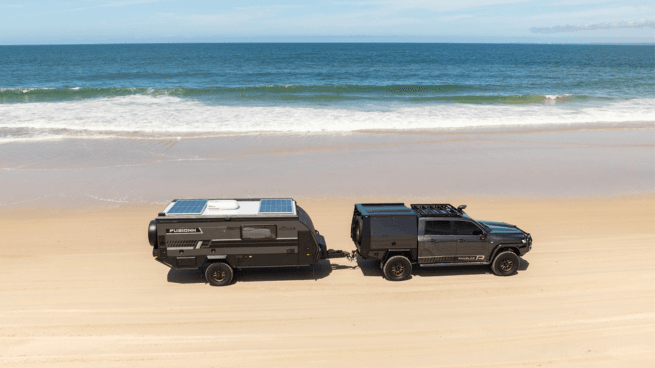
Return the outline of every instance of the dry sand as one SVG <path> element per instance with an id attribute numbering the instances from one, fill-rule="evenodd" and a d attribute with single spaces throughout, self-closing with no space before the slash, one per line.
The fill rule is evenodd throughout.
<path id="1" fill-rule="evenodd" d="M 145 228 L 162 206 L 127 206 L 96 212 L 63 211 L 47 213 L 24 209 L 3 210 L 0 214 L 0 366 L 135 367 L 363 367 L 516 367 L 655 367 L 655 194 L 633 196 L 581 199 L 448 198 L 454 204 L 466 203 L 471 217 L 513 223 L 534 234 L 534 249 L 524 257 L 519 274 L 509 277 L 495 277 L 486 267 L 418 269 L 411 280 L 398 283 L 386 281 L 371 262 L 325 261 L 313 268 L 241 271 L 232 285 L 220 288 L 209 287 L 196 271 L 171 271 L 152 259 Z M 354 247 L 348 236 L 354 199 L 298 199 L 332 248 L 350 250 Z"/>

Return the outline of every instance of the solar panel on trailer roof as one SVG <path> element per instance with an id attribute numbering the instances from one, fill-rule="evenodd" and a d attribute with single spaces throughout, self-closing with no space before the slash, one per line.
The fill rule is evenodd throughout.
<path id="1" fill-rule="evenodd" d="M 259 213 L 293 213 L 293 204 L 291 199 L 262 199 L 260 202 L 260 208 Z"/>
<path id="2" fill-rule="evenodd" d="M 169 214 L 201 214 L 204 210 L 207 204 L 208 200 L 179 200 L 166 212 Z"/>

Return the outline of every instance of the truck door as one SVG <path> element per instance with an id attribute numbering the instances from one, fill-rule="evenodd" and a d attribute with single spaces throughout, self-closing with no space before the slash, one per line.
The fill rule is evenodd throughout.
<path id="1" fill-rule="evenodd" d="M 439 220 L 421 219 L 419 223 L 419 263 L 427 263 L 454 262 L 457 250 L 457 239 L 452 230 L 451 221 L 447 220 Z"/>
<path id="2" fill-rule="evenodd" d="M 486 252 L 486 247 L 488 244 L 488 240 L 481 240 L 480 235 L 484 233 L 475 223 L 463 220 L 461 221 L 453 221 L 453 229 L 456 235 L 457 241 L 457 255 L 459 261 L 470 262 L 477 262 L 488 261 L 485 256 Z"/>

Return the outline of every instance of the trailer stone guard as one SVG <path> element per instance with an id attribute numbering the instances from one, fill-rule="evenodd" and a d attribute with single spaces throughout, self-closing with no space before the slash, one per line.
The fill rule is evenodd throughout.
<path id="1" fill-rule="evenodd" d="M 325 239 L 315 228 L 308 214 L 292 199 L 199 199 L 195 200 L 174 200 L 149 224 L 148 237 L 153 250 L 152 254 L 157 261 L 173 269 L 201 269 L 208 282 L 216 287 L 229 284 L 233 277 L 233 269 L 238 268 L 307 266 L 315 264 L 324 259 L 350 257 L 348 253 L 338 250 L 328 250 Z"/>

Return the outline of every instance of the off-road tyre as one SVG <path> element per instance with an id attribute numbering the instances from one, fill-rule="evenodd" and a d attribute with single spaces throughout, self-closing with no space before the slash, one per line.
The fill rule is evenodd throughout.
<path id="1" fill-rule="evenodd" d="M 516 273 L 519 267 L 520 259 L 514 252 L 510 251 L 503 251 L 497 255 L 492 263 L 491 269 L 496 275 L 501 276 L 508 276 Z"/>
<path id="2" fill-rule="evenodd" d="M 210 285 L 215 286 L 223 286 L 227 285 L 232 281 L 233 277 L 233 270 L 228 264 L 221 262 L 215 262 L 217 263 L 212 263 L 205 268 L 204 274 L 207 281 Z"/>
<path id="3" fill-rule="evenodd" d="M 384 275 L 388 280 L 393 281 L 402 281 L 407 279 L 411 276 L 412 268 L 411 262 L 404 256 L 399 255 L 390 257 L 384 264 L 382 268 Z"/>

